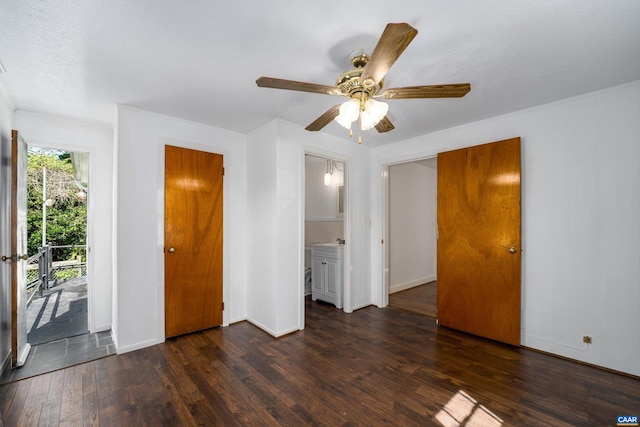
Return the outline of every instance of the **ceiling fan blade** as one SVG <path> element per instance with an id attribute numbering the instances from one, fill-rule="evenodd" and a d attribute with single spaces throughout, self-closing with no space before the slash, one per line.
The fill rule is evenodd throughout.
<path id="1" fill-rule="evenodd" d="M 395 128 L 394 126 L 388 118 L 386 115 L 385 117 L 376 124 L 375 127 L 378 132 L 381 133 L 387 132 L 392 130 Z"/>
<path id="2" fill-rule="evenodd" d="M 436 85 L 419 86 L 395 88 L 388 89 L 380 93 L 379 96 L 388 99 L 426 98 L 439 98 L 462 97 L 466 95 L 470 90 L 470 83 L 462 83 L 460 84 Z"/>
<path id="3" fill-rule="evenodd" d="M 379 83 L 384 77 L 390 68 L 418 33 L 416 29 L 405 23 L 388 23 L 375 48 L 363 70 L 360 80 L 365 87 L 370 87 Z"/>
<path id="4" fill-rule="evenodd" d="M 303 82 L 267 77 L 263 77 L 257 78 L 256 82 L 257 86 L 261 87 L 282 89 L 324 94 L 333 95 L 342 95 L 340 89 L 334 86 L 329 86 Z"/>
<path id="5" fill-rule="evenodd" d="M 338 116 L 341 104 L 337 104 L 331 108 L 313 122 L 306 127 L 305 129 L 309 131 L 319 131 L 328 124 L 336 117 Z"/>

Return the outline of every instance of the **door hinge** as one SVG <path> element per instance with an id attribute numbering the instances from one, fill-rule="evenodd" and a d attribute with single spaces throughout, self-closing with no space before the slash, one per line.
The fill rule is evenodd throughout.
<path id="1" fill-rule="evenodd" d="M 225 307 L 225 303 L 223 301 L 221 305 L 222 305 L 222 311 L 224 311 Z"/>
<path id="2" fill-rule="evenodd" d="M 222 170 L 222 174 L 224 177 L 225 173 L 225 169 L 223 166 Z"/>

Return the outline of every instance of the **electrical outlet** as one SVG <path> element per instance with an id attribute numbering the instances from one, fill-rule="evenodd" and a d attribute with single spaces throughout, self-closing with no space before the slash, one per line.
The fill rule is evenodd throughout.
<path id="1" fill-rule="evenodd" d="M 590 336 L 585 336 L 587 335 L 583 336 L 583 342 L 589 344 L 593 343 L 592 342 L 592 337 Z"/>

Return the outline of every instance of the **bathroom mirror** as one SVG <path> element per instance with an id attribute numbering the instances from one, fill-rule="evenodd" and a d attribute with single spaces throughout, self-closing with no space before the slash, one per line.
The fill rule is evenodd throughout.
<path id="1" fill-rule="evenodd" d="M 336 216 L 339 217 L 343 217 L 344 211 L 344 186 L 342 185 L 343 186 L 338 186 L 337 190 L 337 212 Z"/>

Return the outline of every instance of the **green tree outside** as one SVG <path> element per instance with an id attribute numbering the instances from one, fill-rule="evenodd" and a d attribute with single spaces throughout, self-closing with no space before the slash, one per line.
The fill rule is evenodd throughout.
<path id="1" fill-rule="evenodd" d="M 28 195 L 27 225 L 28 247 L 29 256 L 36 254 L 42 243 L 43 185 L 43 168 L 46 168 L 47 182 L 47 200 L 50 200 L 46 209 L 47 221 L 46 225 L 47 243 L 53 246 L 80 245 L 86 245 L 87 201 L 87 193 L 76 185 L 73 172 L 73 167 L 69 153 L 57 150 L 29 148 L 28 157 L 27 185 Z M 53 254 L 54 260 L 69 260 L 81 256 L 83 262 L 86 262 L 86 252 L 81 248 L 57 249 Z"/>

